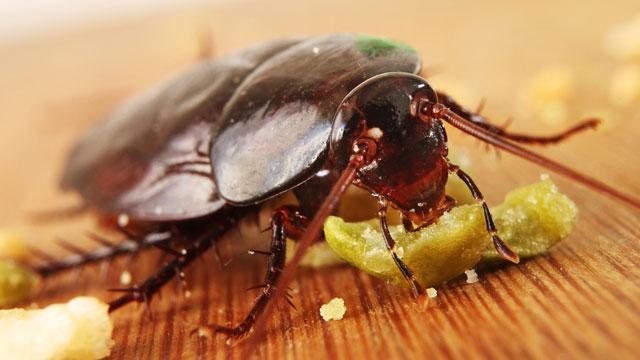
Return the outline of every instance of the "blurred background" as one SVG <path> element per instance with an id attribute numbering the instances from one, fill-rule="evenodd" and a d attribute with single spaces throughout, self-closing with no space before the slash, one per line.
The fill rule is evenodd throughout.
<path id="1" fill-rule="evenodd" d="M 383 3 L 364 1 L 150 1 L 93 1 L 89 0 L 4 2 L 0 16 L 0 180 L 0 227 L 20 228 L 30 234 L 31 239 L 41 244 L 54 230 L 57 236 L 74 236 L 86 225 L 54 224 L 44 228 L 25 221 L 30 211 L 63 207 L 78 202 L 73 194 L 62 194 L 56 189 L 67 153 L 77 137 L 123 100 L 144 88 L 207 57 L 216 57 L 254 43 L 281 36 L 325 34 L 335 32 L 358 32 L 392 38 L 412 45 L 423 57 L 425 74 L 437 89 L 446 91 L 472 109 L 486 98 L 484 113 L 500 125 L 513 119 L 510 129 L 548 134 L 587 116 L 602 116 L 607 123 L 599 134 L 588 133 L 556 148 L 543 149 L 546 154 L 613 183 L 630 183 L 640 167 L 635 160 L 640 80 L 640 5 L 635 1 L 596 2 L 562 1 L 545 2 L 469 1 L 398 1 Z M 465 149 L 475 164 L 475 176 L 490 199 L 497 201 L 511 187 L 536 180 L 541 170 L 505 156 L 498 162 L 493 154 L 450 130 L 452 147 Z M 638 186 L 620 185 L 624 191 L 638 193 Z M 568 193 L 583 191 L 570 184 Z"/>

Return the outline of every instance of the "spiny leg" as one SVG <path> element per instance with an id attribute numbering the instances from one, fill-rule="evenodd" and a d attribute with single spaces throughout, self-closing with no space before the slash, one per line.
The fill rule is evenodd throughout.
<path id="1" fill-rule="evenodd" d="M 476 125 L 481 127 L 498 136 L 520 143 L 539 145 L 555 144 L 561 142 L 574 135 L 588 129 L 594 129 L 602 122 L 598 119 L 589 119 L 581 122 L 576 125 L 557 134 L 548 136 L 537 136 L 511 133 L 506 131 L 504 126 L 502 127 L 491 124 L 486 118 L 478 113 L 466 109 L 449 96 L 443 93 L 437 93 L 439 103 L 443 104 L 456 114 L 467 120 L 472 122 Z"/>
<path id="2" fill-rule="evenodd" d="M 504 258 L 514 263 L 519 263 L 519 256 L 511 250 L 497 234 L 497 230 L 493 218 L 481 192 L 468 174 L 467 174 L 457 166 L 449 163 L 449 171 L 456 174 L 465 184 L 469 189 L 475 199 L 482 205 L 487 231 L 491 236 L 494 246 L 499 254 Z"/>
<path id="3" fill-rule="evenodd" d="M 261 292 L 249 313 L 241 323 L 234 327 L 230 327 L 215 325 L 207 325 L 216 332 L 226 334 L 233 338 L 241 338 L 248 334 L 252 331 L 256 318 L 264 309 L 270 300 L 274 292 L 276 283 L 285 264 L 286 256 L 286 237 L 297 238 L 303 234 L 309 220 L 302 215 L 296 207 L 290 206 L 282 206 L 274 211 L 271 220 L 272 237 L 266 274 L 265 273 L 264 283 L 252 288 L 260 288 Z M 292 305 L 289 298 L 285 295 L 285 299 Z"/>
<path id="4" fill-rule="evenodd" d="M 396 243 L 389 231 L 387 219 L 387 205 L 386 200 L 380 198 L 380 208 L 378 212 L 379 221 L 387 249 L 390 251 L 393 259 L 405 279 L 410 285 L 415 296 L 417 297 L 425 293 L 424 289 L 418 282 L 413 272 L 398 256 L 396 250 Z"/>
<path id="5" fill-rule="evenodd" d="M 108 242 L 106 239 L 94 234 L 89 234 L 90 238 L 102 245 L 96 249 L 89 251 L 80 251 L 74 247 L 71 247 L 71 244 L 59 241 L 60 245 L 73 252 L 74 254 L 61 259 L 54 259 L 38 250 L 32 250 L 36 255 L 41 257 L 48 261 L 46 264 L 36 267 L 35 270 L 42 276 L 49 276 L 67 269 L 79 267 L 88 264 L 110 259 L 121 255 L 135 253 L 143 249 L 155 246 L 161 246 L 169 243 L 171 235 L 169 232 L 154 232 L 143 236 L 137 242 L 132 239 L 127 239 L 116 244 Z"/>
<path id="6" fill-rule="evenodd" d="M 153 296 L 167 283 L 177 276 L 182 277 L 182 271 L 196 259 L 213 246 L 216 241 L 230 229 L 237 224 L 238 219 L 246 213 L 249 209 L 233 209 L 229 213 L 220 213 L 220 218 L 216 219 L 215 223 L 195 240 L 194 245 L 182 250 L 179 256 L 164 264 L 162 268 L 140 285 L 135 285 L 128 288 L 111 289 L 112 291 L 123 292 L 126 294 L 109 303 L 109 311 L 113 311 L 131 302 L 144 302 L 148 304 Z"/>

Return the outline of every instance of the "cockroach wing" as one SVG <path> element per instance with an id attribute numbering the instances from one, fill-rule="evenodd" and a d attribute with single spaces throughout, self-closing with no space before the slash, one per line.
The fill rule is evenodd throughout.
<path id="1" fill-rule="evenodd" d="M 393 41 L 362 35 L 340 34 L 307 39 L 279 53 L 263 63 L 244 80 L 223 110 L 222 119 L 222 129 L 212 143 L 211 162 L 216 183 L 220 196 L 229 202 L 242 205 L 256 203 L 285 191 L 303 182 L 319 170 L 325 160 L 333 117 L 344 96 L 356 86 L 374 75 L 394 71 L 416 73 L 420 70 L 420 59 L 414 50 L 405 45 Z"/>
<path id="2" fill-rule="evenodd" d="M 70 156 L 61 184 L 64 189 L 73 189 L 79 192 L 87 204 L 109 213 L 126 213 L 135 218 L 146 220 L 175 220 L 195 217 L 215 211 L 224 204 L 212 180 L 208 154 L 209 143 L 219 129 L 220 115 L 224 106 L 247 75 L 269 58 L 300 41 L 295 39 L 270 42 L 254 46 L 222 58 L 201 63 L 192 69 L 145 92 L 126 103 L 89 132 L 75 147 Z"/>

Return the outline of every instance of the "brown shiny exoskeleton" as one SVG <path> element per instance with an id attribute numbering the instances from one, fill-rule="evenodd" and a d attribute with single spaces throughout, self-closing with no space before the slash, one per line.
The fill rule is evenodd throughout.
<path id="1" fill-rule="evenodd" d="M 118 225 L 129 239 L 118 244 L 93 236 L 104 247 L 86 254 L 67 244 L 76 255 L 46 264 L 38 269 L 43 275 L 151 247 L 160 248 L 172 257 L 154 276 L 133 287 L 115 290 L 125 293 L 110 303 L 110 311 L 132 302 L 147 302 L 171 279 L 184 276 L 182 270 L 211 247 L 242 218 L 256 213 L 264 202 L 292 190 L 300 206 L 282 206 L 271 215 L 271 246 L 265 279 L 251 313 L 235 327 L 210 325 L 216 331 L 240 338 L 265 323 L 277 299 L 282 298 L 305 251 L 320 237 L 325 219 L 334 212 L 344 191 L 352 184 L 365 189 L 378 199 L 380 225 L 388 250 L 416 295 L 424 292 L 410 268 L 399 259 L 387 223 L 387 208 L 400 209 L 406 231 L 412 231 L 433 223 L 455 203 L 444 191 L 449 174 L 460 177 L 483 208 L 487 231 L 500 255 L 515 263 L 519 258 L 502 242 L 480 190 L 463 170 L 449 161 L 444 122 L 491 145 L 541 165 L 639 209 L 640 202 L 608 186 L 515 144 L 555 144 L 571 135 L 597 125 L 598 120 L 588 120 L 560 134 L 543 137 L 509 133 L 461 106 L 445 94 L 437 93 L 419 74 L 421 59 L 411 47 L 392 41 L 359 34 L 339 34 L 314 38 L 277 40 L 251 47 L 220 59 L 207 61 L 129 101 L 81 139 L 71 153 L 62 182 L 63 187 L 79 192 L 83 200 L 82 208 L 94 208 L 102 214 L 123 219 Z M 299 239 L 297 252 L 285 268 L 286 237 Z M 147 224 L 146 231 L 131 232 L 126 219 Z"/>

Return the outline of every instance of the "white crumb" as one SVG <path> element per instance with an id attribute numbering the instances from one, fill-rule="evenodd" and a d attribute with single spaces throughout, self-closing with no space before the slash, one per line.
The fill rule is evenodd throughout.
<path id="1" fill-rule="evenodd" d="M 346 311 L 344 300 L 341 298 L 335 298 L 320 307 L 320 314 L 325 321 L 336 320 L 341 320 L 343 317 Z"/>
<path id="2" fill-rule="evenodd" d="M 469 270 L 466 270 L 465 273 L 466 277 L 467 276 L 466 282 L 469 283 L 469 284 L 478 282 L 478 276 L 475 270 L 473 269 Z"/>
<path id="3" fill-rule="evenodd" d="M 426 291 L 429 298 L 433 298 L 437 297 L 437 290 L 435 288 L 431 287 L 432 288 L 428 288 Z"/>
<path id="4" fill-rule="evenodd" d="M 117 221 L 119 226 L 123 228 L 127 226 L 128 225 L 130 220 L 128 215 L 123 213 L 119 215 Z"/>
<path id="5" fill-rule="evenodd" d="M 120 278 L 119 280 L 121 285 L 128 285 L 130 284 L 132 280 L 132 276 L 130 272 L 125 270 L 120 274 Z"/>

